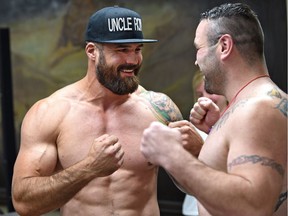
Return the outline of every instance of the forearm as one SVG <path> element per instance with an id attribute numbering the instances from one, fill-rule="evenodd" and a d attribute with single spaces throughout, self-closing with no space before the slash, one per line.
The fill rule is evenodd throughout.
<path id="1" fill-rule="evenodd" d="M 81 162 L 73 166 L 55 174 L 51 176 L 46 176 L 19 178 L 15 178 L 13 182 L 13 202 L 14 206 L 18 213 L 22 215 L 28 215 L 30 216 L 35 215 L 40 215 L 59 208 L 67 202 L 93 178 L 93 174 L 88 172 L 82 167 Z"/>
<path id="2" fill-rule="evenodd" d="M 212 215 L 242 215 L 240 216 L 249 215 L 267 215 L 272 214 L 271 210 L 271 206 L 267 205 L 263 197 L 265 197 L 265 192 L 260 196 L 255 194 L 259 193 L 253 184 L 246 179 L 238 176 L 214 170 L 208 167 L 194 158 L 190 159 L 186 156 L 180 159 L 186 159 L 185 167 L 181 166 L 185 161 L 175 163 L 175 162 L 166 165 L 165 168 L 175 179 L 188 194 L 194 195 L 207 211 Z"/>

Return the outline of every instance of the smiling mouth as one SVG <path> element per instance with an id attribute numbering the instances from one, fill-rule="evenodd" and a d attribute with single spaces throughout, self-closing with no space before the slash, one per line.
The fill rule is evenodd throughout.
<path id="1" fill-rule="evenodd" d="M 127 70 L 121 70 L 121 73 L 126 75 L 127 76 L 134 76 L 134 70 L 129 70 L 125 69 Z"/>

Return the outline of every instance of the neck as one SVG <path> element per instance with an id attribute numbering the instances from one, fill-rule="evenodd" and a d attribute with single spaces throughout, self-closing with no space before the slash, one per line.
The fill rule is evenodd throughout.
<path id="1" fill-rule="evenodd" d="M 270 74 L 269 73 L 266 64 L 265 64 L 261 61 L 254 61 L 252 65 L 242 61 L 242 63 L 241 64 L 236 62 L 228 66 L 227 67 L 229 68 L 225 70 L 230 74 L 226 76 L 227 81 L 226 79 L 225 96 L 230 103 L 232 99 L 240 88 L 248 82 L 256 77 L 266 75 Z"/>

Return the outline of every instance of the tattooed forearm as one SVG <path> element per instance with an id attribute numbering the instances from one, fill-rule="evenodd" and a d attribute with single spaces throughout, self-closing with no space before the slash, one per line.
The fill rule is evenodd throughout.
<path id="1" fill-rule="evenodd" d="M 257 155 L 241 155 L 228 164 L 228 169 L 230 170 L 233 166 L 242 165 L 240 164 L 252 163 L 254 164 L 259 163 L 263 166 L 266 166 L 271 168 L 275 170 L 282 176 L 284 176 L 284 171 L 285 173 L 283 166 L 272 159 L 265 157 Z"/>

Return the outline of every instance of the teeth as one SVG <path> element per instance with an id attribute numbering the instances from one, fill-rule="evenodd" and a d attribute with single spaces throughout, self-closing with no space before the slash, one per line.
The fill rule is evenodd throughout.
<path id="1" fill-rule="evenodd" d="M 123 72 L 128 73 L 132 73 L 134 71 L 132 70 L 123 70 Z"/>

